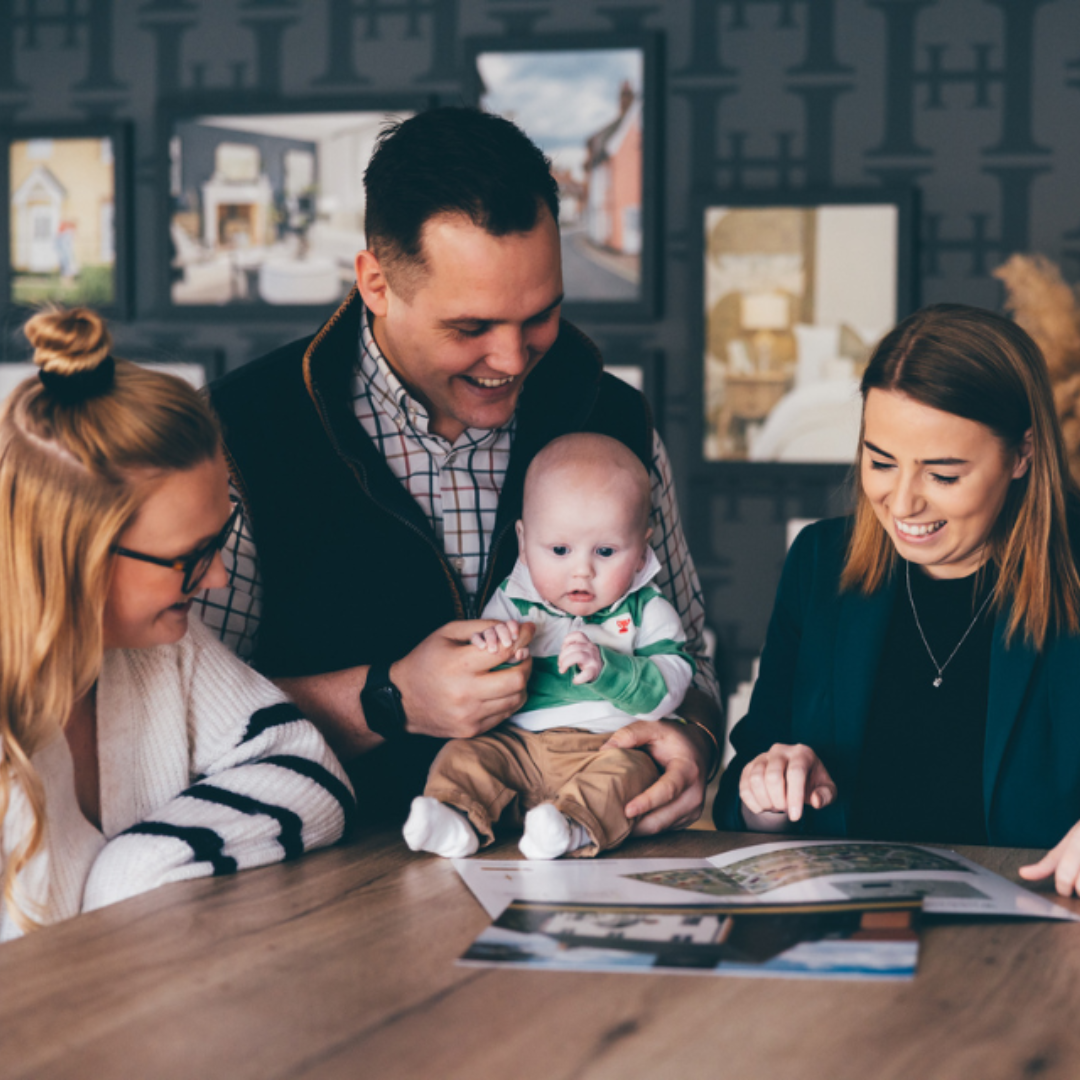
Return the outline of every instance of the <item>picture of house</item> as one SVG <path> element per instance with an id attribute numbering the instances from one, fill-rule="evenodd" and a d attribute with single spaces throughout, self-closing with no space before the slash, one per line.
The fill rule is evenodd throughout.
<path id="1" fill-rule="evenodd" d="M 635 93 L 629 82 L 624 82 L 619 93 L 618 117 L 587 140 L 586 177 L 587 204 L 586 215 L 586 233 L 590 242 L 598 247 L 629 256 L 639 256 L 641 252 L 642 168 L 642 113 L 640 96 Z"/>
<path id="2" fill-rule="evenodd" d="M 38 138 L 11 142 L 9 160 L 10 261 L 12 272 L 11 300 L 18 304 L 33 304 L 49 300 L 72 304 L 108 305 L 115 299 L 115 193 L 114 148 L 110 138 Z"/>
<path id="3" fill-rule="evenodd" d="M 640 49 L 481 52 L 475 60 L 483 89 L 480 106 L 517 123 L 549 157 L 559 186 L 564 288 L 568 301 L 631 301 L 638 298 L 641 287 L 643 174 L 643 55 Z"/>

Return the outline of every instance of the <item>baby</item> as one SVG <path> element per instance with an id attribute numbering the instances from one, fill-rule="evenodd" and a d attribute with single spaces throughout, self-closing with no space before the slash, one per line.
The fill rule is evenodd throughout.
<path id="1" fill-rule="evenodd" d="M 658 778 L 657 766 L 644 751 L 604 747 L 611 733 L 636 720 L 657 721 L 679 707 L 695 671 L 677 612 L 649 583 L 661 568 L 649 544 L 650 482 L 642 462 L 622 443 L 601 434 L 573 434 L 556 439 L 536 455 L 526 475 L 522 519 L 516 523 L 520 558 L 482 614 L 501 622 L 473 638 L 475 646 L 495 652 L 516 642 L 521 621 L 535 623 L 527 701 L 523 709 L 486 735 L 447 743 L 433 762 L 423 796 L 415 799 L 403 833 L 410 848 L 450 857 L 468 856 L 493 840 L 492 825 L 509 806 L 525 827 L 519 848 L 526 857 L 590 856 L 621 843 L 633 827 L 623 808 Z M 513 655 L 516 663 L 529 655 L 523 648 Z"/>

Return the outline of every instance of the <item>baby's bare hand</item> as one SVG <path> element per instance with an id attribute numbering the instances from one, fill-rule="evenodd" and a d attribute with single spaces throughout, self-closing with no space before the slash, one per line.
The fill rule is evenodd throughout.
<path id="1" fill-rule="evenodd" d="M 582 631 L 576 631 L 567 635 L 559 654 L 558 669 L 561 674 L 576 666 L 579 670 L 572 680 L 574 685 L 591 683 L 597 678 L 601 670 L 603 663 L 599 648 Z"/>
<path id="2" fill-rule="evenodd" d="M 519 639 L 520 624 L 512 621 L 506 621 L 492 626 L 481 632 L 474 634 L 471 640 L 474 645 L 491 653 L 496 653 L 510 647 Z M 515 661 L 524 659 L 515 653 Z"/>

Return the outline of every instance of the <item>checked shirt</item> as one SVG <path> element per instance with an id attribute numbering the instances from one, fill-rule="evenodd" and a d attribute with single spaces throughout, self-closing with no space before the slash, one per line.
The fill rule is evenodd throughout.
<path id="1" fill-rule="evenodd" d="M 353 405 L 358 421 L 402 484 L 422 509 L 467 590 L 471 616 L 475 617 L 476 591 L 486 563 L 500 494 L 508 466 L 515 427 L 515 419 L 498 429 L 466 429 L 453 444 L 431 431 L 427 410 L 401 383 L 382 354 L 364 316 L 353 393 Z M 720 695 L 711 664 L 706 658 L 703 632 L 705 615 L 701 589 L 681 526 L 668 457 L 660 437 L 655 433 L 651 471 L 652 493 L 652 544 L 662 568 L 654 583 L 673 604 L 686 629 L 688 651 L 699 661 L 694 683 L 716 701 Z M 196 603 L 203 622 L 213 628 L 230 648 L 246 659 L 252 654 L 261 611 L 261 584 L 254 542 L 242 511 L 222 555 L 231 580 L 227 587 L 205 591 Z"/>

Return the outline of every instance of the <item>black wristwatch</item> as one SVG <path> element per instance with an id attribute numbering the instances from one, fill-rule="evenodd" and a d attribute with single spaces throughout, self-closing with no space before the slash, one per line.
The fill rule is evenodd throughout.
<path id="1" fill-rule="evenodd" d="M 390 663 L 375 663 L 370 666 L 368 676 L 360 695 L 360 700 L 366 722 L 369 729 L 387 740 L 399 739 L 406 734 L 406 717 L 400 692 L 390 679 Z"/>

